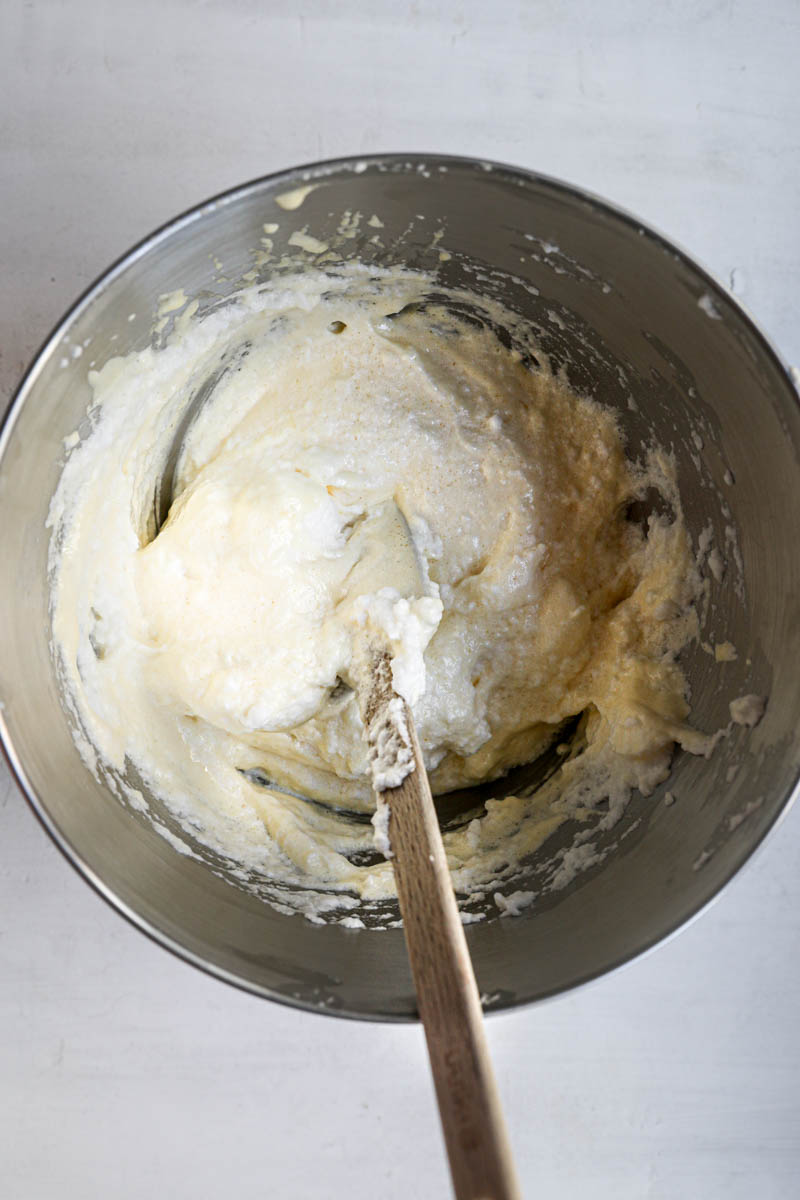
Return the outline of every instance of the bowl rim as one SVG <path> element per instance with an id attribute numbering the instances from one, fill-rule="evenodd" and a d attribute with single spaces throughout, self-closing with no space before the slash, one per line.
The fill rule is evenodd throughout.
<path id="1" fill-rule="evenodd" d="M 310 162 L 264 174 L 209 197 L 156 227 L 119 256 L 78 295 L 39 345 L 12 394 L 0 421 L 0 468 L 18 416 L 45 363 L 76 319 L 132 264 L 180 230 L 251 193 L 285 182 L 287 189 L 350 171 L 357 175 L 382 164 L 419 173 L 421 169 L 456 168 L 482 174 L 495 172 L 517 182 L 520 187 L 539 186 L 583 203 L 619 223 L 626 225 L 682 262 L 717 296 L 733 307 L 783 377 L 800 408 L 800 380 L 796 380 L 782 354 L 738 298 L 681 245 L 623 207 L 583 187 L 526 168 L 470 156 L 415 152 L 391 152 L 346 156 Z M 320 1007 L 307 1000 L 286 996 L 206 960 L 137 912 L 101 878 L 52 818 L 43 799 L 38 795 L 15 748 L 0 701 L 0 749 L 19 788 L 38 821 L 73 868 L 105 902 L 152 941 L 204 973 L 249 993 L 292 1008 L 348 1019 L 390 1023 L 415 1023 L 418 1015 L 360 1011 L 344 1008 Z M 485 1014 L 506 1013 L 549 1001 L 610 976 L 669 942 L 706 912 L 763 848 L 768 837 L 779 827 L 800 793 L 800 771 L 759 836 L 738 855 L 724 881 L 688 915 L 679 918 L 671 927 L 636 946 L 615 962 L 535 997 L 502 1002 L 485 1007 Z"/>

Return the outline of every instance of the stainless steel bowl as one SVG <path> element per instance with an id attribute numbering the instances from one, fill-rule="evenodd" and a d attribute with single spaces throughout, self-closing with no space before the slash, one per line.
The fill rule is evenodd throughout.
<path id="1" fill-rule="evenodd" d="M 679 754 L 668 787 L 678 801 L 668 808 L 661 793 L 633 800 L 621 825 L 607 835 L 607 859 L 517 919 L 489 921 L 466 930 L 480 986 L 500 1009 L 557 993 L 621 964 L 669 935 L 706 905 L 741 866 L 788 805 L 798 779 L 800 696 L 800 411 L 794 386 L 776 354 L 735 300 L 684 254 L 630 216 L 572 187 L 517 169 L 464 159 L 390 156 L 319 164 L 262 179 L 203 204 L 158 231 L 112 267 L 75 305 L 39 352 L 11 404 L 0 439 L 0 726 L 5 749 L 25 795 L 60 848 L 90 883 L 138 927 L 192 963 L 254 992 L 306 1008 L 364 1018 L 411 1019 L 415 1006 L 401 930 L 374 932 L 315 925 L 277 912 L 207 865 L 177 853 L 142 815 L 126 809 L 88 773 L 76 749 L 59 695 L 49 648 L 46 514 L 64 456 L 62 439 L 82 422 L 88 401 L 87 366 L 147 344 L 159 295 L 181 287 L 206 309 L 224 300 L 249 269 L 266 278 L 286 250 L 290 233 L 303 227 L 339 254 L 436 270 L 446 283 L 478 283 L 539 325 L 542 347 L 576 387 L 617 408 L 634 454 L 653 437 L 675 451 L 688 520 L 694 538 L 710 523 L 730 562 L 721 583 L 712 578 L 706 639 L 735 643 L 737 661 L 719 665 L 699 646 L 686 655 L 695 724 L 710 731 L 729 722 L 728 701 L 746 692 L 769 697 L 765 717 L 753 731 L 736 726 L 709 760 Z M 275 198 L 314 184 L 296 209 Z M 261 240 L 273 222 L 271 258 Z"/>

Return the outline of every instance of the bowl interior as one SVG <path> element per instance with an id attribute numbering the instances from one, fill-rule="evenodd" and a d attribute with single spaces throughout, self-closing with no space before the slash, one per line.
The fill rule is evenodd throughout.
<path id="1" fill-rule="evenodd" d="M 604 861 L 514 920 L 489 920 L 466 929 L 480 987 L 497 1009 L 543 997 L 597 975 L 657 942 L 703 906 L 739 868 L 784 808 L 798 777 L 800 534 L 800 417 L 796 393 L 783 367 L 739 306 L 682 253 L 626 216 L 564 185 L 508 168 L 464 160 L 403 157 L 326 164 L 261 180 L 211 202 L 172 223 L 121 261 L 79 302 L 41 351 L 19 391 L 0 440 L 0 691 L 5 747 L 30 799 L 56 839 L 94 885 L 140 926 L 195 963 L 247 988 L 303 1006 L 360 1017 L 404 1019 L 416 1012 L 401 930 L 355 931 L 282 914 L 238 886 L 213 855 L 183 856 L 142 816 L 112 798 L 79 757 L 58 692 L 49 647 L 46 517 L 70 433 L 87 421 L 87 368 L 149 343 L 159 297 L 182 287 L 205 311 L 225 301 L 246 274 L 259 280 L 313 256 L 289 243 L 292 232 L 305 231 L 329 247 L 328 255 L 430 269 L 444 282 L 496 295 L 535 324 L 541 348 L 577 389 L 617 409 L 633 456 L 655 440 L 675 453 L 687 521 L 695 543 L 708 527 L 727 564 L 720 579 L 708 572 L 709 602 L 702 640 L 683 659 L 692 689 L 692 723 L 709 732 L 729 724 L 729 700 L 751 692 L 769 699 L 757 728 L 733 727 L 709 760 L 678 753 L 669 782 L 650 798 L 634 797 L 621 823 L 596 843 Z M 736 646 L 736 661 L 716 663 L 712 647 L 727 641 Z M 536 890 L 543 860 L 533 859 L 528 882 Z M 667 788 L 677 803 L 662 803 Z"/>

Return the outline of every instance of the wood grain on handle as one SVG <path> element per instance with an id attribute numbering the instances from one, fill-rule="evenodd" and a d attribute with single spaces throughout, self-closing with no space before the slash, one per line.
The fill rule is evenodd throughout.
<path id="1" fill-rule="evenodd" d="M 520 1195 L 486 1041 L 480 999 L 448 869 L 438 821 L 410 710 L 403 706 L 417 766 L 398 787 L 383 791 L 382 797 L 389 805 L 389 830 L 397 887 L 420 1016 L 423 1023 L 455 1192 L 457 1200 L 519 1200 Z M 378 669 L 375 690 L 380 690 L 379 678 L 387 673 Z M 373 693 L 373 705 L 381 699 Z"/>

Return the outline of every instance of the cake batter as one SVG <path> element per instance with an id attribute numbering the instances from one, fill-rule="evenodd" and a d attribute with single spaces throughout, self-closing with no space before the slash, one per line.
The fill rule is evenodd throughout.
<path id="1" fill-rule="evenodd" d="M 353 649 L 367 614 L 391 642 L 394 686 L 412 708 L 434 795 L 497 777 L 549 747 L 567 719 L 583 713 L 584 747 L 540 794 L 490 801 L 482 815 L 444 839 L 457 888 L 470 893 L 510 870 L 563 820 L 609 801 L 606 823 L 618 816 L 633 786 L 647 793 L 666 777 L 675 743 L 704 754 L 710 741 L 687 727 L 687 687 L 675 654 L 697 630 L 693 605 L 698 583 L 668 460 L 654 452 L 646 465 L 628 461 L 614 413 L 577 394 L 525 351 L 526 332 L 512 316 L 464 295 L 433 300 L 428 276 L 351 266 L 332 275 L 312 271 L 243 292 L 225 309 L 188 323 L 167 345 L 111 361 L 94 376 L 94 430 L 70 455 L 52 505 L 53 639 L 64 688 L 87 761 L 139 780 L 199 839 L 235 863 L 324 897 L 330 890 L 369 900 L 395 894 L 390 862 L 359 863 L 371 845 L 372 829 L 337 812 L 371 813 L 375 806 L 351 669 Z M 373 594 L 353 596 L 347 586 L 373 515 L 387 502 L 396 503 L 408 524 L 422 568 L 421 594 L 403 598 L 389 579 Z M 217 372 L 216 385 L 191 425 L 178 464 L 168 520 L 154 527 L 153 492 L 182 413 L 202 383 Z M 651 517 L 645 529 L 625 518 L 627 505 L 654 485 L 667 495 L 675 518 Z M 499 323 L 515 332 L 515 349 L 503 345 L 493 330 Z M 470 301 L 473 320 L 451 315 Z"/>

